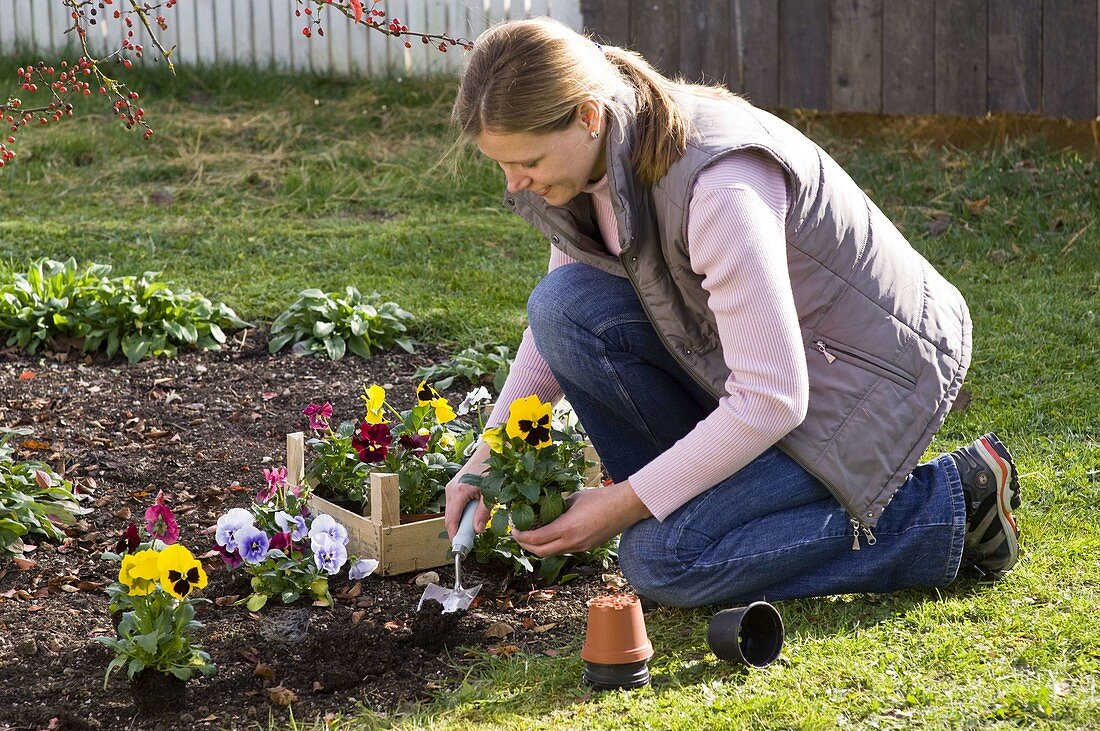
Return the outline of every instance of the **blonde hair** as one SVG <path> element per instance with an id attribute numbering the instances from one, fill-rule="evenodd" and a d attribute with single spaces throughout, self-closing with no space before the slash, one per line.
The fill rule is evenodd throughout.
<path id="1" fill-rule="evenodd" d="M 684 83 L 666 78 L 636 52 L 616 47 L 600 46 L 587 37 L 548 17 L 504 22 L 485 31 L 477 40 L 462 79 L 452 113 L 452 121 L 463 138 L 470 140 L 483 132 L 545 134 L 565 129 L 574 119 L 578 105 L 587 100 L 595 100 L 616 121 L 621 134 L 632 121 L 634 134 L 631 164 L 636 177 L 643 185 L 655 185 L 685 152 L 691 124 L 670 94 L 678 89 L 708 96 L 733 97 L 727 90 Z"/>

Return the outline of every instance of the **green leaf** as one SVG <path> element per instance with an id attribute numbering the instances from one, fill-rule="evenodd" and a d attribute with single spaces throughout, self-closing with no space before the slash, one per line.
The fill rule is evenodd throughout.
<path id="1" fill-rule="evenodd" d="M 254 593 L 249 596 L 245 604 L 246 608 L 250 611 L 257 612 L 264 607 L 268 600 L 268 596 L 264 594 Z"/>
<path id="2" fill-rule="evenodd" d="M 530 530 L 534 522 L 534 512 L 531 505 L 524 503 L 518 503 L 511 506 L 510 511 L 511 519 L 516 529 L 523 531 Z"/>
<path id="3" fill-rule="evenodd" d="M 540 519 L 544 525 L 549 523 L 556 519 L 564 512 L 565 506 L 564 501 L 559 492 L 548 492 L 542 496 L 539 502 L 539 507 Z"/>

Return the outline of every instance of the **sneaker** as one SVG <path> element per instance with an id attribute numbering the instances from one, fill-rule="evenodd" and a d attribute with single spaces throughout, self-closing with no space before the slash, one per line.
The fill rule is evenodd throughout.
<path id="1" fill-rule="evenodd" d="M 1020 506 L 1020 489 L 1017 471 L 1010 453 L 994 434 L 989 433 L 970 444 L 951 453 L 959 472 L 967 505 L 968 522 L 964 540 L 963 565 L 974 569 L 983 576 L 995 579 L 1000 578 L 1017 562 L 1019 554 L 1018 536 L 1019 530 L 1011 510 Z"/>

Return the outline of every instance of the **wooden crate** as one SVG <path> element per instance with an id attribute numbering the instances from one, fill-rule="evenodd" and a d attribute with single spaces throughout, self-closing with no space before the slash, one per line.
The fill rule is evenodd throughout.
<path id="1" fill-rule="evenodd" d="M 347 528 L 349 539 L 347 547 L 349 555 L 377 559 L 380 563 L 375 573 L 386 576 L 428 569 L 451 564 L 450 543 L 442 516 L 401 525 L 399 510 L 399 479 L 396 474 L 376 473 L 371 475 L 371 516 L 366 516 L 350 511 L 314 494 L 308 498 L 312 512 L 328 514 Z M 287 456 L 288 480 L 293 484 L 302 484 L 304 477 L 304 433 L 296 432 L 287 435 Z"/>
<path id="2" fill-rule="evenodd" d="M 313 494 L 308 498 L 312 512 L 328 514 L 347 528 L 349 537 L 347 552 L 360 558 L 373 558 L 380 561 L 376 573 L 386 576 L 428 569 L 451 564 L 450 544 L 443 516 L 402 524 L 400 518 L 399 476 L 388 473 L 371 474 L 370 498 L 371 516 L 365 516 L 355 513 Z M 287 456 L 288 482 L 300 486 L 304 481 L 304 433 L 296 432 L 287 435 Z M 596 464 L 586 470 L 585 483 L 588 487 L 600 487 L 601 473 L 598 456 L 591 445 L 586 445 L 585 458 Z"/>

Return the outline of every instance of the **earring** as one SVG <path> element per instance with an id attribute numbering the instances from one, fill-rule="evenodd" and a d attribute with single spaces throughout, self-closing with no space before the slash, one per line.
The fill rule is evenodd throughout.
<path id="1" fill-rule="evenodd" d="M 598 139 L 600 135 L 599 131 L 592 130 L 590 133 L 591 138 L 594 139 Z"/>

